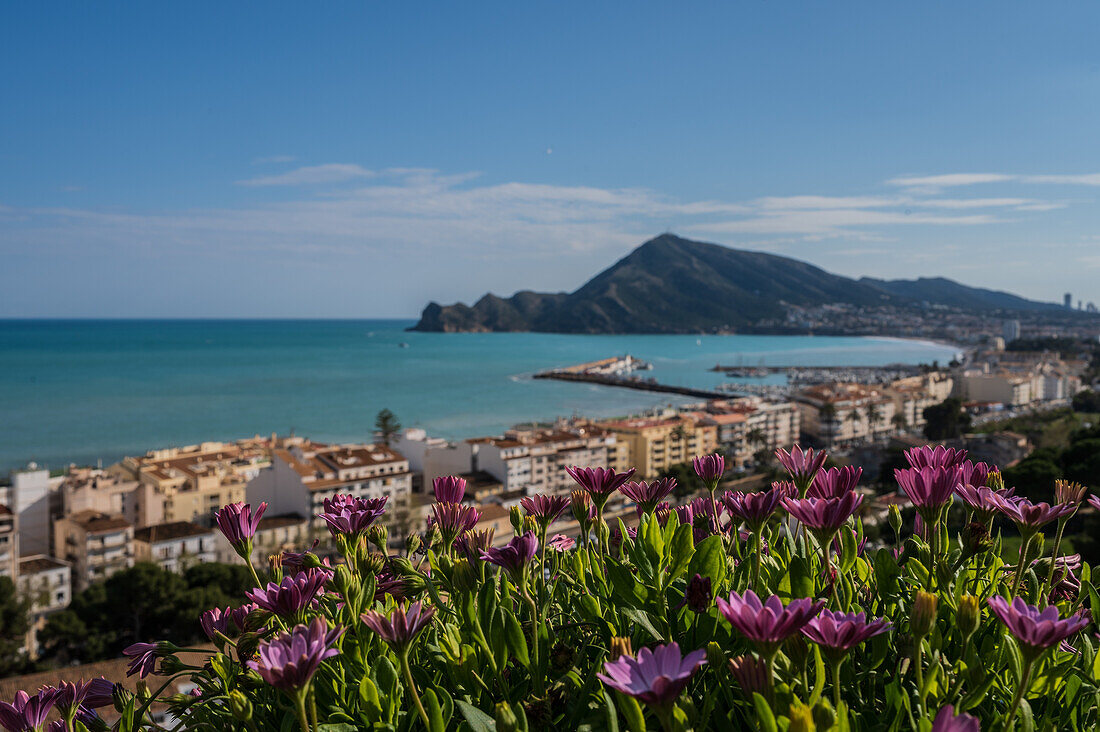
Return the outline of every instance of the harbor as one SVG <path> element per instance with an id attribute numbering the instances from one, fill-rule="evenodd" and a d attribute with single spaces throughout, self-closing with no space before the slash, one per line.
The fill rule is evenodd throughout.
<path id="1" fill-rule="evenodd" d="M 889 383 L 898 379 L 920 374 L 925 367 L 908 364 L 891 364 L 880 366 L 804 366 L 728 365 L 716 364 L 709 371 L 722 373 L 729 379 L 761 379 L 774 375 L 782 375 L 786 377 L 788 385 L 808 385 L 838 381 L 847 383 L 880 384 Z"/>
<path id="2" fill-rule="evenodd" d="M 682 386 L 663 384 L 652 377 L 645 378 L 633 374 L 637 371 L 647 371 L 652 369 L 652 365 L 628 355 L 624 355 L 534 373 L 533 378 L 588 383 L 652 392 L 673 394 L 705 399 L 722 398 L 729 396 L 719 391 Z"/>

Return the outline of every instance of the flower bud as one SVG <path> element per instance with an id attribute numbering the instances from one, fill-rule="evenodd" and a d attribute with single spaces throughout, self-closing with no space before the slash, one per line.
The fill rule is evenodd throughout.
<path id="1" fill-rule="evenodd" d="M 1061 479 L 1055 480 L 1055 499 L 1058 504 L 1068 504 L 1075 505 L 1080 504 L 1083 499 L 1086 492 L 1085 487 L 1078 483 Z"/>
<path id="2" fill-rule="evenodd" d="M 696 575 L 689 581 L 686 589 L 684 601 L 688 608 L 697 614 L 706 612 L 711 606 L 713 601 L 712 584 L 711 576 Z"/>
<path id="3" fill-rule="evenodd" d="M 252 716 L 252 706 L 247 696 L 237 689 L 235 689 L 229 693 L 229 706 L 231 713 L 236 720 L 242 722 L 246 722 L 250 720 Z"/>
<path id="4" fill-rule="evenodd" d="M 1003 477 L 999 469 L 992 469 L 987 476 L 986 485 L 987 487 L 995 491 L 1003 490 L 1005 488 Z"/>
<path id="5" fill-rule="evenodd" d="M 528 532 L 534 532 L 538 533 L 539 529 L 538 521 L 533 517 L 526 514 L 523 518 L 521 532 L 516 532 L 521 535 Z"/>
<path id="6" fill-rule="evenodd" d="M 239 662 L 244 663 L 255 656 L 261 636 L 257 633 L 252 632 L 248 632 L 243 634 L 238 638 L 236 647 Z"/>
<path id="7" fill-rule="evenodd" d="M 987 526 L 981 522 L 970 522 L 964 528 L 962 534 L 962 542 L 967 553 L 972 556 L 988 552 L 993 548 L 994 542 L 989 533 Z"/>
<path id="8" fill-rule="evenodd" d="M 390 561 L 390 565 L 395 574 L 399 576 L 412 576 L 418 574 L 410 560 L 406 557 L 392 557 Z"/>
<path id="9" fill-rule="evenodd" d="M 112 694 L 113 705 L 116 711 L 121 714 L 126 710 L 128 705 L 132 704 L 134 697 L 135 696 L 120 683 L 116 683 L 113 687 Z"/>
<path id="10" fill-rule="evenodd" d="M 513 505 L 509 511 L 509 516 L 511 525 L 516 535 L 518 536 L 524 534 L 524 515 L 519 505 Z"/>
<path id="11" fill-rule="evenodd" d="M 727 657 L 725 652 L 718 643 L 711 641 L 706 645 L 706 656 L 709 666 L 716 668 L 720 668 L 726 661 Z"/>
<path id="12" fill-rule="evenodd" d="M 496 724 L 495 729 L 499 732 L 519 732 L 522 728 L 518 719 L 508 702 L 499 702 L 496 706 Z"/>
<path id="13" fill-rule="evenodd" d="M 420 535 L 416 533 L 410 533 L 405 540 L 405 547 L 407 554 L 411 555 L 417 552 L 420 548 L 422 544 L 422 539 Z"/>
<path id="14" fill-rule="evenodd" d="M 821 698 L 814 706 L 812 712 L 814 723 L 818 729 L 831 730 L 836 721 L 836 714 L 830 702 L 826 698 Z"/>
<path id="15" fill-rule="evenodd" d="M 382 570 L 385 565 L 385 559 L 384 555 L 376 553 L 371 553 L 366 556 L 363 561 L 361 566 L 364 571 L 374 574 L 378 574 Z"/>
<path id="16" fill-rule="evenodd" d="M 135 697 L 139 703 L 143 704 L 149 701 L 152 697 L 152 696 L 147 683 L 144 679 L 140 679 L 135 685 Z"/>
<path id="17" fill-rule="evenodd" d="M 919 638 L 926 636 L 933 628 L 936 620 L 938 605 L 938 596 L 924 591 L 917 591 L 912 605 L 910 623 L 913 634 Z"/>
<path id="18" fill-rule="evenodd" d="M 480 576 L 468 559 L 464 558 L 458 558 L 453 561 L 453 566 L 451 572 L 452 585 L 457 592 L 476 590 L 479 585 Z"/>
<path id="19" fill-rule="evenodd" d="M 340 564 L 335 570 L 333 578 L 333 585 L 339 593 L 345 598 L 350 596 L 353 592 L 358 583 L 358 579 L 352 573 L 351 569 L 345 564 Z"/>
<path id="20" fill-rule="evenodd" d="M 612 636 L 610 646 L 609 660 L 613 661 L 622 656 L 633 656 L 634 654 L 631 641 L 629 637 Z"/>
<path id="21" fill-rule="evenodd" d="M 751 700 L 754 693 L 765 693 L 769 686 L 768 670 L 766 664 L 756 657 L 749 655 L 742 655 L 729 660 L 728 665 L 730 671 L 740 686 L 746 698 Z"/>
<path id="22" fill-rule="evenodd" d="M 580 523 L 582 527 L 586 525 L 589 520 L 589 516 L 592 505 L 589 495 L 584 490 L 573 490 L 570 494 L 571 510 L 575 520 Z"/>
<path id="23" fill-rule="evenodd" d="M 183 670 L 186 666 L 175 656 L 173 655 L 163 656 L 160 663 L 159 673 L 163 675 L 173 675 Z"/>
<path id="24" fill-rule="evenodd" d="M 367 540 L 381 551 L 386 551 L 388 544 L 388 530 L 383 524 L 374 524 L 367 530 Z"/>
<path id="25" fill-rule="evenodd" d="M 896 535 L 899 535 L 902 525 L 902 518 L 900 510 L 896 504 L 891 504 L 888 509 L 888 518 L 889 524 Z"/>
<path id="26" fill-rule="evenodd" d="M 257 608 L 248 612 L 244 619 L 244 631 L 253 632 L 259 631 L 265 627 L 273 614 L 261 608 Z"/>
<path id="27" fill-rule="evenodd" d="M 980 604 L 978 598 L 967 593 L 960 598 L 956 620 L 957 626 L 963 634 L 964 638 L 968 639 L 975 632 L 979 625 L 980 621 Z"/>
<path id="28" fill-rule="evenodd" d="M 424 534 L 424 543 L 429 550 L 442 540 L 442 533 L 438 526 L 434 524 L 428 527 Z"/>
<path id="29" fill-rule="evenodd" d="M 790 706 L 789 713 L 790 722 L 788 728 L 788 732 L 816 732 L 817 728 L 814 721 L 814 714 L 808 706 L 796 702 Z"/>

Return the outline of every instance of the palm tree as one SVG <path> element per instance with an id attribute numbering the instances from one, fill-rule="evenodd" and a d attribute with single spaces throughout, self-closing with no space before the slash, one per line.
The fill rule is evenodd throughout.
<path id="1" fill-rule="evenodd" d="M 759 428 L 755 428 L 746 433 L 746 440 L 749 445 L 758 445 L 766 447 L 768 442 L 768 437 L 765 431 Z"/>
<path id="2" fill-rule="evenodd" d="M 892 419 L 893 424 L 897 431 L 902 432 L 906 431 L 908 427 L 908 422 L 904 413 L 900 411 L 895 413 Z"/>
<path id="3" fill-rule="evenodd" d="M 875 403 L 869 403 L 865 409 L 865 413 L 868 424 L 868 434 L 873 437 L 876 430 L 876 426 L 881 418 L 881 413 Z"/>

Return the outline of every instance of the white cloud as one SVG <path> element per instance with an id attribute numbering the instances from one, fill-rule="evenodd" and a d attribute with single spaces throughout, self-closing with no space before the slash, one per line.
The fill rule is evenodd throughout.
<path id="1" fill-rule="evenodd" d="M 906 177 L 899 177 L 888 180 L 888 184 L 897 186 L 914 187 L 935 187 L 933 188 L 970 185 L 986 183 L 1002 182 L 1012 180 L 1017 176 L 995 173 L 956 173 L 928 176 Z"/>
<path id="2" fill-rule="evenodd" d="M 286 155 L 272 155 L 270 156 L 266 156 L 254 158 L 252 161 L 252 165 L 257 165 L 283 163 L 288 163 L 296 160 L 296 156 Z"/>
<path id="3" fill-rule="evenodd" d="M 285 173 L 258 177 L 250 179 L 238 181 L 238 185 L 249 186 L 295 186 L 345 182 L 352 179 L 373 177 L 376 173 L 355 164 L 345 164 L 334 163 L 302 167 Z"/>

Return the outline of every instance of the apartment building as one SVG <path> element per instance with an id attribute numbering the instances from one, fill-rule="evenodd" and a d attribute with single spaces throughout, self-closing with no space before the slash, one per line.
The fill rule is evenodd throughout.
<path id="1" fill-rule="evenodd" d="M 946 374 L 939 371 L 901 379 L 892 382 L 884 392 L 893 400 L 895 413 L 894 422 L 897 427 L 915 431 L 919 431 L 926 423 L 923 414 L 925 408 L 941 403 L 951 395 L 954 387 L 954 380 Z"/>
<path id="2" fill-rule="evenodd" d="M 1024 373 L 1002 370 L 993 372 L 975 369 L 964 371 L 956 380 L 956 395 L 967 401 L 993 403 L 1011 406 L 1025 406 L 1042 396 L 1042 382 L 1033 373 Z"/>
<path id="3" fill-rule="evenodd" d="M 718 444 L 721 451 L 737 465 L 743 465 L 761 450 L 771 452 L 780 447 L 786 448 L 798 441 L 801 421 L 800 411 L 793 402 L 769 401 L 757 398 L 748 398 L 731 401 L 716 401 L 708 403 L 704 412 L 699 413 L 700 418 L 716 427 Z"/>
<path id="4" fill-rule="evenodd" d="M 111 515 L 92 510 L 85 510 L 56 520 L 54 524 L 54 557 L 65 560 L 72 566 L 73 591 L 81 591 L 94 582 L 102 580 L 123 569 L 133 566 L 135 560 L 133 539 L 134 531 L 132 524 L 120 515 Z"/>
<path id="5" fill-rule="evenodd" d="M 104 513 L 121 515 L 135 527 L 154 525 L 164 522 L 164 495 L 158 491 L 155 484 L 126 477 L 119 471 L 113 472 L 95 468 L 74 466 L 69 469 L 58 488 L 60 499 L 60 516 L 87 510 L 92 510 Z"/>
<path id="6" fill-rule="evenodd" d="M 424 429 L 415 428 L 406 430 L 398 436 L 393 445 L 394 450 L 406 458 L 413 476 L 412 491 L 422 492 L 429 490 L 435 478 L 450 475 L 460 475 L 473 472 L 473 444 L 467 441 L 452 443 L 440 438 L 429 437 Z"/>
<path id="7" fill-rule="evenodd" d="M 18 588 L 21 596 L 29 601 L 29 628 L 24 646 L 30 658 L 37 658 L 39 651 L 37 634 L 44 626 L 49 616 L 68 607 L 72 599 L 71 568 L 65 562 L 43 555 L 36 555 L 20 559 L 19 564 Z"/>
<path id="8" fill-rule="evenodd" d="M 315 517 L 324 511 L 323 501 L 340 493 L 365 498 L 389 497 L 387 517 L 391 522 L 402 521 L 407 511 L 412 479 L 408 460 L 393 449 L 380 444 L 329 445 L 307 441 L 272 450 L 270 463 L 248 483 L 247 501 L 255 505 L 264 500 L 269 504 L 268 513 L 274 516 L 311 517 L 313 527 L 324 528 L 324 521 Z"/>
<path id="9" fill-rule="evenodd" d="M 608 467 L 617 437 L 603 426 L 592 424 L 571 424 L 563 422 L 551 427 L 515 428 L 508 431 L 501 437 L 487 437 L 468 440 L 477 468 L 495 477 L 503 486 L 502 500 L 505 504 L 517 502 L 523 495 L 563 493 L 576 486 L 564 468 L 571 466 L 586 467 Z"/>
<path id="10" fill-rule="evenodd" d="M 141 457 L 128 457 L 108 470 L 122 480 L 137 481 L 150 488 L 140 494 L 136 511 L 143 511 L 157 523 L 185 521 L 207 526 L 213 525 L 213 515 L 222 505 L 245 500 L 247 484 L 270 464 L 268 442 L 260 437 L 234 443 L 210 442 L 198 445 L 152 451 Z M 149 505 L 148 501 L 162 501 L 162 508 L 158 517 L 157 510 Z"/>
<path id="11" fill-rule="evenodd" d="M 216 561 L 219 532 L 215 529 L 187 522 L 169 522 L 136 529 L 133 534 L 134 554 L 136 561 L 152 562 L 169 571 L 177 572 L 199 563 Z"/>
<path id="12" fill-rule="evenodd" d="M 718 427 L 701 414 L 678 415 L 664 417 L 632 419 L 617 421 L 603 422 L 599 425 L 615 435 L 615 441 L 624 443 L 627 447 L 625 464 L 637 468 L 637 476 L 641 479 L 650 479 L 658 476 L 672 465 L 687 462 L 696 456 L 716 452 L 718 448 Z"/>
<path id="13" fill-rule="evenodd" d="M 813 443 L 826 448 L 834 448 L 841 445 L 871 441 L 887 435 L 897 430 L 895 401 L 882 387 L 852 383 L 824 383 L 806 387 L 794 395 L 800 414 L 801 433 Z"/>
<path id="14" fill-rule="evenodd" d="M 0 576 L 7 576 L 14 579 L 18 573 L 18 560 L 19 550 L 17 517 L 7 506 L 0 504 Z"/>
<path id="15" fill-rule="evenodd" d="M 32 462 L 24 468 L 10 473 L 11 484 L 0 496 L 0 500 L 15 516 L 19 531 L 19 552 L 25 555 L 48 554 L 51 550 L 51 518 L 57 511 L 57 487 L 59 479 L 51 478 L 48 470 Z"/>

